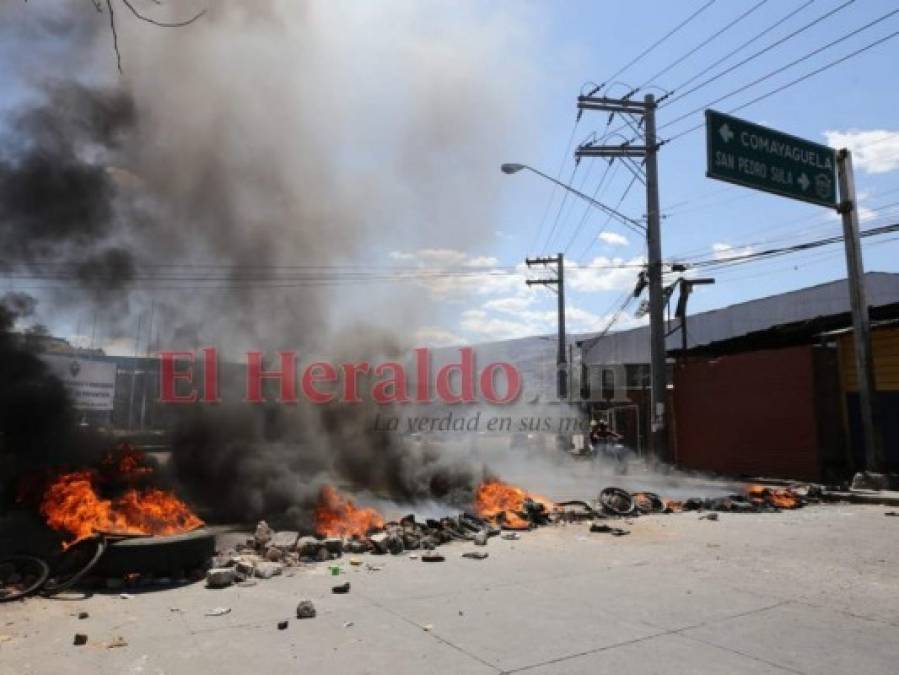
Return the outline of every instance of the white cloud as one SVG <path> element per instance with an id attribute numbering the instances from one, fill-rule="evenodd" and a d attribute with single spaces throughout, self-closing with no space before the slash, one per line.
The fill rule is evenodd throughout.
<path id="1" fill-rule="evenodd" d="M 733 245 L 723 242 L 717 242 L 712 245 L 713 257 L 717 260 L 726 260 L 750 254 L 755 250 L 751 246 L 739 247 L 734 247 Z"/>
<path id="2" fill-rule="evenodd" d="M 598 238 L 605 243 L 611 246 L 625 246 L 629 245 L 628 239 L 622 235 L 614 232 L 608 232 L 604 231 L 599 234 Z"/>
<path id="3" fill-rule="evenodd" d="M 589 292 L 616 290 L 622 290 L 626 288 L 632 288 L 636 281 L 640 266 L 645 265 L 645 260 L 642 256 L 628 259 L 599 256 L 595 258 L 586 266 L 582 266 L 572 263 L 570 268 L 566 263 L 566 280 L 569 287 L 576 291 Z"/>
<path id="4" fill-rule="evenodd" d="M 431 347 L 442 347 L 453 346 L 468 343 L 464 338 L 450 331 L 440 327 L 434 326 L 425 326 L 420 328 L 415 332 L 414 336 L 416 344 Z"/>
<path id="5" fill-rule="evenodd" d="M 484 309 L 498 311 L 508 313 L 513 313 L 525 311 L 536 301 L 533 295 L 520 295 L 493 299 L 483 304 Z"/>
<path id="6" fill-rule="evenodd" d="M 491 317 L 488 312 L 480 309 L 465 310 L 461 315 L 460 328 L 482 339 L 495 340 L 509 339 L 534 335 L 546 332 L 545 328 L 537 328 L 528 322 Z"/>
<path id="7" fill-rule="evenodd" d="M 846 131 L 828 130 L 824 132 L 828 145 L 838 148 L 849 148 L 853 155 L 854 166 L 871 174 L 884 173 L 899 169 L 899 131 L 879 130 L 865 130 L 851 129 Z"/>

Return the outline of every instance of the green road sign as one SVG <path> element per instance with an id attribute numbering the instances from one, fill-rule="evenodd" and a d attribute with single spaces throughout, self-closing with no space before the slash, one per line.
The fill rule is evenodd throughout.
<path id="1" fill-rule="evenodd" d="M 836 151 L 830 147 L 811 142 L 711 110 L 706 110 L 707 154 L 707 176 L 713 178 L 804 201 L 832 207 L 836 205 Z"/>

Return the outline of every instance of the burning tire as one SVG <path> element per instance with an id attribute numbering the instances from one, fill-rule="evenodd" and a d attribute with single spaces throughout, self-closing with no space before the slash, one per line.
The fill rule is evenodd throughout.
<path id="1" fill-rule="evenodd" d="M 215 534 L 205 529 L 199 529 L 187 533 L 165 536 L 152 536 L 126 539 L 110 542 L 105 552 L 94 570 L 99 574 L 112 577 L 121 577 L 133 572 L 139 572 L 143 574 L 168 575 L 204 567 L 215 552 Z"/>
<path id="2" fill-rule="evenodd" d="M 0 579 L 0 602 L 4 602 L 16 600 L 26 597 L 34 593 L 44 585 L 49 575 L 49 566 L 42 560 L 33 556 L 23 555 L 13 555 L 0 559 L 0 568 L 9 568 L 9 573 L 3 573 Z M 12 590 L 7 588 L 8 577 L 12 577 L 13 573 L 23 578 L 23 582 L 18 589 Z"/>
<path id="3" fill-rule="evenodd" d="M 628 492 L 622 489 L 615 487 L 607 487 L 599 494 L 599 502 L 606 511 L 614 515 L 624 516 L 629 515 L 635 510 L 635 501 L 632 495 Z"/>

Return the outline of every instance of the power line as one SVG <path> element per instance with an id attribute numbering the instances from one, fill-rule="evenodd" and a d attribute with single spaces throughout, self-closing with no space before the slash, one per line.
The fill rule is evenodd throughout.
<path id="1" fill-rule="evenodd" d="M 562 253 L 567 254 L 571 246 L 592 212 L 592 208 L 588 203 L 585 207 L 581 217 L 572 235 Z M 593 194 L 593 198 L 598 200 L 604 190 L 602 188 L 613 164 L 615 160 L 610 160 L 607 165 Z M 616 165 L 615 169 L 612 173 L 612 180 L 617 173 L 620 165 Z M 591 167 L 594 164 L 590 163 Z"/>
<path id="2" fill-rule="evenodd" d="M 582 264 L 591 249 L 592 249 L 601 233 L 608 227 L 611 222 L 611 215 L 609 215 L 597 232 L 595 237 L 592 239 L 578 257 Z M 617 211 L 636 182 L 636 176 L 632 176 L 631 180 L 630 180 L 614 208 Z"/>
<path id="3" fill-rule="evenodd" d="M 868 44 L 840 58 L 828 63 L 793 80 L 728 111 L 730 113 L 736 112 L 787 89 L 848 60 L 881 44 L 899 35 L 899 30 Z M 703 122 L 669 138 L 662 142 L 669 143 L 705 126 Z M 695 110 L 690 114 L 706 109 L 703 107 Z"/>
<path id="4" fill-rule="evenodd" d="M 543 245 L 540 250 L 543 251 L 547 251 L 557 227 L 563 210 L 569 195 L 569 190 L 565 189 L 563 192 L 562 200 L 561 201 L 552 226 Z M 574 181 L 574 177 L 579 167 L 579 163 L 575 163 L 570 177 L 566 184 L 570 185 Z"/>
<path id="5" fill-rule="evenodd" d="M 808 0 L 764 29 L 701 70 L 688 79 L 670 91 L 674 92 L 678 91 L 733 56 L 752 43 L 768 34 L 773 29 L 783 24 L 797 14 L 816 1 L 814 0 Z"/>
<path id="6" fill-rule="evenodd" d="M 554 184 L 539 224 L 530 247 L 531 250 L 535 250 L 536 245 L 539 240 L 551 206 L 555 196 L 558 186 Z M 568 160 L 580 119 L 580 115 L 578 115 L 573 125 L 568 142 L 564 151 L 562 157 L 556 177 L 556 180 L 560 180 L 564 167 Z"/>
<path id="7" fill-rule="evenodd" d="M 899 13 L 899 9 L 895 9 L 872 21 L 822 46 L 817 48 L 794 60 L 742 86 L 707 103 L 700 107 L 683 114 L 665 123 L 660 128 L 668 127 L 692 115 L 720 102 L 773 77 L 842 42 L 880 23 Z"/>
<path id="8" fill-rule="evenodd" d="M 835 236 L 789 246 L 769 249 L 762 251 L 748 253 L 729 257 L 723 260 L 715 259 L 701 260 L 690 264 L 689 268 L 720 268 L 744 263 L 762 258 L 768 258 L 816 248 L 844 241 L 843 234 Z M 892 224 L 861 231 L 859 237 L 864 238 L 899 231 L 899 223 Z"/>
<path id="9" fill-rule="evenodd" d="M 812 27 L 832 16 L 855 2 L 855 0 L 849 0 L 834 8 L 798 29 L 781 38 L 739 62 L 729 67 L 717 74 L 707 79 L 683 93 L 673 97 L 667 102 L 666 107 L 683 98 L 693 93 L 750 62 L 774 48 L 782 44 Z"/>
<path id="10" fill-rule="evenodd" d="M 691 22 L 712 5 L 717 0 L 709 0 L 680 23 L 639 54 L 599 85 L 593 93 L 595 93 L 603 88 L 609 83 L 613 81 L 629 68 L 634 65 L 650 53 L 656 48 L 680 30 Z"/>
<path id="11" fill-rule="evenodd" d="M 768 0 L 761 0 L 742 13 L 723 27 L 704 40 L 684 54 L 670 63 L 657 73 L 646 80 L 638 89 L 641 89 L 654 82 L 659 77 L 668 72 L 730 29 L 731 28 L 752 14 L 768 2 Z"/>
<path id="12" fill-rule="evenodd" d="M 765 36 L 772 30 L 803 10 L 815 0 L 807 0 L 807 2 L 792 11 L 720 58 L 687 80 L 671 90 L 668 95 L 672 95 L 688 84 L 694 81 L 715 67 L 757 40 Z M 847 2 L 781 39 L 715 76 L 714 80 L 742 66 L 775 47 L 782 42 L 801 33 L 827 18 L 850 4 L 856 0 L 849 0 Z M 666 107 L 675 101 L 683 98 L 711 81 L 709 80 L 700 85 L 668 101 L 662 107 Z M 628 125 L 621 125 L 611 132 L 615 133 L 626 129 Z"/>

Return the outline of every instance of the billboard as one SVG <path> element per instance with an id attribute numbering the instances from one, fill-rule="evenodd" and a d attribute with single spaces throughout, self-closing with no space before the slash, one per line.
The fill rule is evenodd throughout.
<path id="1" fill-rule="evenodd" d="M 40 356 L 47 365 L 51 373 L 60 379 L 66 387 L 76 409 L 95 411 L 113 411 L 117 366 L 114 362 L 94 361 L 68 355 L 54 355 L 44 354 Z"/>

